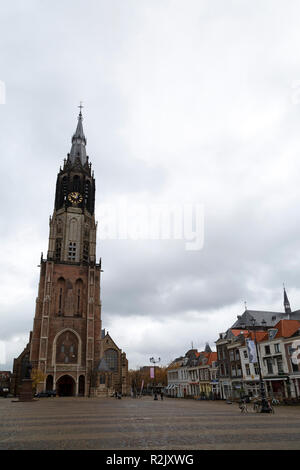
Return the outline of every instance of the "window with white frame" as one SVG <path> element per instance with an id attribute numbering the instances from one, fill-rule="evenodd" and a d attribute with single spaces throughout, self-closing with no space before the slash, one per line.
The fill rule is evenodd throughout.
<path id="1" fill-rule="evenodd" d="M 274 347 L 275 353 L 279 353 L 280 351 L 280 345 L 281 344 L 278 343 L 274 344 Z"/>

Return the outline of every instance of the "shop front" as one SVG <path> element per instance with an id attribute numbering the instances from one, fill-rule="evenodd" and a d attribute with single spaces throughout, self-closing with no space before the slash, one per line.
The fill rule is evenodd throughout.
<path id="1" fill-rule="evenodd" d="M 289 398 L 289 386 L 288 379 L 287 377 L 281 378 L 271 378 L 265 379 L 266 387 L 266 391 L 268 396 L 276 399 L 280 401 L 281 401 L 285 398 Z"/>
<path id="2" fill-rule="evenodd" d="M 298 375 L 292 375 L 291 377 L 290 375 L 290 380 L 291 396 L 294 398 L 300 399 L 300 376 Z"/>
<path id="3" fill-rule="evenodd" d="M 245 394 L 249 396 L 250 397 L 256 397 L 260 396 L 260 384 L 258 380 L 256 381 L 245 381 Z"/>
<path id="4" fill-rule="evenodd" d="M 220 380 L 220 386 L 221 398 L 225 400 L 231 399 L 232 397 L 232 392 L 231 383 L 230 381 Z"/>

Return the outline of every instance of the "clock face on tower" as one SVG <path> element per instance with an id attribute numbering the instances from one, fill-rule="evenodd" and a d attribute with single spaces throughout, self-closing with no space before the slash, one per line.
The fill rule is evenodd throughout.
<path id="1" fill-rule="evenodd" d="M 78 192 L 72 192 L 68 194 L 68 199 L 71 203 L 76 205 L 81 203 L 83 199 L 83 196 Z"/>

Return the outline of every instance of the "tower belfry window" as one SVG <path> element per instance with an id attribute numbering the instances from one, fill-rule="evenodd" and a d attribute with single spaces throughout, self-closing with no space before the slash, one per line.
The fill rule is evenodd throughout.
<path id="1" fill-rule="evenodd" d="M 73 179 L 73 191 L 78 192 L 80 192 L 80 177 L 77 175 L 75 175 Z"/>
<path id="2" fill-rule="evenodd" d="M 91 188 L 90 181 L 86 181 L 85 186 L 84 196 L 85 200 L 85 204 L 87 207 L 89 211 L 90 209 L 90 202 Z"/>
<path id="3" fill-rule="evenodd" d="M 67 178 L 66 176 L 65 176 L 62 181 L 63 198 L 65 200 L 66 200 L 68 187 Z"/>
<path id="4" fill-rule="evenodd" d="M 73 261 L 77 260 L 76 259 L 76 242 L 71 242 L 69 243 L 68 260 Z"/>

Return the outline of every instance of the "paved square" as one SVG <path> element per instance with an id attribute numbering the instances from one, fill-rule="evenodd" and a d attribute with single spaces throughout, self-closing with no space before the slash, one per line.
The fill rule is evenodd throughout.
<path id="1" fill-rule="evenodd" d="M 44 398 L 32 403 L 13 403 L 11 399 L 0 399 L 0 449 L 95 449 L 118 450 L 143 449 L 181 450 L 206 449 L 210 450 L 221 449 L 285 449 L 300 449 L 300 407 L 276 407 L 274 415 L 252 413 L 242 416 L 237 404 L 230 405 L 223 402 L 211 402 L 177 399 L 167 399 L 155 401 L 148 396 L 140 399 L 124 398 L 120 400 L 114 399 L 64 398 Z"/>

